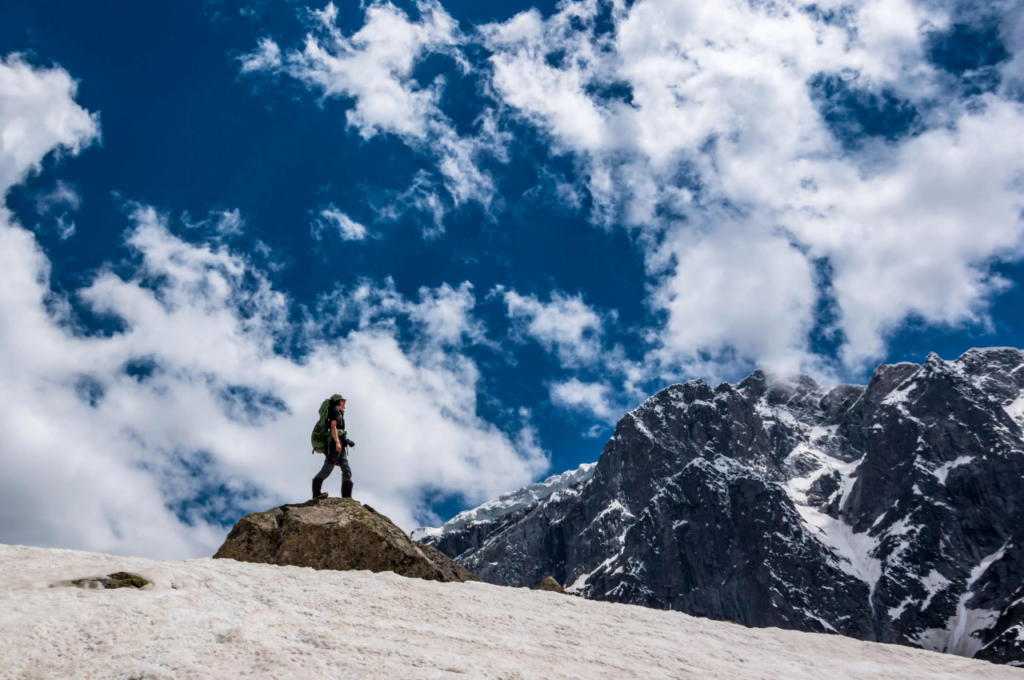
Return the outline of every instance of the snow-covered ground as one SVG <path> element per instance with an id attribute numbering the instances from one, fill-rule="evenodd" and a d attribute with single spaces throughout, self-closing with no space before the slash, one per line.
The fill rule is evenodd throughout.
<path id="1" fill-rule="evenodd" d="M 334 572 L 206 559 L 172 562 L 80 552 L 0 545 L 0 678 L 219 678 L 256 677 L 297 678 L 570 678 L 815 679 L 1024 679 L 1024 671 L 915 649 L 774 629 L 754 629 L 634 606 L 589 601 L 570 596 L 479 584 L 444 584 L 368 572 Z M 153 581 L 146 589 L 95 590 L 59 585 L 69 580 L 115 572 L 134 571 Z"/>

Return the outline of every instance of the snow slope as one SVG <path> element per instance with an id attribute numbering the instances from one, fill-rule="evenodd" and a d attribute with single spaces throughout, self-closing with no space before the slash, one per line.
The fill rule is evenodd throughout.
<path id="1" fill-rule="evenodd" d="M 207 559 L 170 562 L 80 552 L 0 545 L 0 678 L 337 678 L 608 678 L 849 679 L 1024 679 L 1024 670 L 898 646 L 861 642 L 847 638 L 772 629 L 755 629 L 635 606 L 591 601 L 564 595 L 474 583 L 444 584 L 369 572 L 335 572 Z M 124 570 L 139 573 L 153 582 L 144 589 L 88 590 L 59 584 L 63 581 Z"/>

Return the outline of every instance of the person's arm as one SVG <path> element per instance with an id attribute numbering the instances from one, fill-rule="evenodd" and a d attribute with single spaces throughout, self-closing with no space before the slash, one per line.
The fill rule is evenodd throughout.
<path id="1" fill-rule="evenodd" d="M 337 420 L 331 420 L 331 434 L 335 443 L 337 451 L 340 451 L 342 447 L 341 443 L 339 439 L 337 428 Z"/>

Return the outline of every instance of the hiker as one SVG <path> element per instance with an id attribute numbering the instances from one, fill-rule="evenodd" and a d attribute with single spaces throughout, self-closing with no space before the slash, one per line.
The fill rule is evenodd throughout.
<path id="1" fill-rule="evenodd" d="M 326 420 L 329 430 L 325 452 L 327 458 L 322 468 L 312 480 L 312 493 L 314 499 L 324 498 L 329 495 L 321 490 L 323 481 L 329 477 L 336 465 L 340 465 L 342 472 L 342 498 L 351 498 L 353 486 L 351 469 L 348 461 L 347 452 L 347 447 L 354 447 L 354 442 L 347 438 L 347 433 L 345 429 L 344 414 L 346 401 L 339 393 L 330 396 Z"/>

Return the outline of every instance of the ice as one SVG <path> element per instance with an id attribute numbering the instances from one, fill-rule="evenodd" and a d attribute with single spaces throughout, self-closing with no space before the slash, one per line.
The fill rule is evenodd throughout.
<path id="1" fill-rule="evenodd" d="M 544 500 L 556 493 L 587 481 L 593 476 L 596 463 L 585 463 L 575 470 L 552 476 L 543 481 L 503 495 L 478 507 L 460 513 L 440 527 L 421 527 L 411 533 L 413 541 L 458 530 L 472 523 L 497 519 L 501 517 Z"/>
<path id="2" fill-rule="evenodd" d="M 771 629 L 757 629 L 636 606 L 590 601 L 577 597 L 476 583 L 438 583 L 384 573 L 323 571 L 205 559 L 178 562 L 0 545 L 0 640 L 4 641 L 0 677 L 149 678 L 398 678 L 409 680 L 443 677 L 545 679 L 702 678 L 816 680 L 826 675 L 832 680 L 899 678 L 911 680 L 1009 680 L 1022 677 L 1018 669 L 891 645 L 862 642 L 850 638 Z M 50 584 L 119 570 L 137 572 L 155 582 L 142 590 L 87 590 Z"/>

